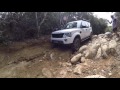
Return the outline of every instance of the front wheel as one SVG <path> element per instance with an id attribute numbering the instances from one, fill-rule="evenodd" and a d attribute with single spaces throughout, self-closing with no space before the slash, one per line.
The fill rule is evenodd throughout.
<path id="1" fill-rule="evenodd" d="M 73 42 L 72 47 L 73 52 L 74 51 L 78 51 L 80 47 L 81 43 L 81 41 L 79 37 L 76 37 Z"/>

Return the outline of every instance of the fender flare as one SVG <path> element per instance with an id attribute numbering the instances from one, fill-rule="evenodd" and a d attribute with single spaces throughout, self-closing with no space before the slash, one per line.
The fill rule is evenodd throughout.
<path id="1" fill-rule="evenodd" d="M 81 41 L 81 37 L 80 33 L 77 32 L 73 34 L 72 39 L 72 43 L 77 35 L 78 37 L 79 35 Z"/>

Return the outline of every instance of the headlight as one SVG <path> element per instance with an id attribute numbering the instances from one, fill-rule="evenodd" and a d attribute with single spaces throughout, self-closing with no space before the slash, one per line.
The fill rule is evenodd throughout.
<path id="1" fill-rule="evenodd" d="M 63 37 L 71 37 L 72 36 L 71 33 L 64 33 Z"/>

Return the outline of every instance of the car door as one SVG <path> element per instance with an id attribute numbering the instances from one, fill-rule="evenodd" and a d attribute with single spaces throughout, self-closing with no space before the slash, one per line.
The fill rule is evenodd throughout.
<path id="1" fill-rule="evenodd" d="M 81 33 L 82 39 L 86 38 L 87 34 L 85 33 L 87 33 L 87 29 L 85 21 L 82 21 L 81 24 Z"/>
<path id="2" fill-rule="evenodd" d="M 89 37 L 90 35 L 90 29 L 89 24 L 90 23 L 86 22 L 86 37 Z"/>

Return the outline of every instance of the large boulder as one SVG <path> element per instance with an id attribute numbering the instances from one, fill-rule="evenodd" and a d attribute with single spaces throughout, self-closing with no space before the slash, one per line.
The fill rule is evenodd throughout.
<path id="1" fill-rule="evenodd" d="M 82 72 L 82 66 L 80 64 L 76 65 L 76 66 L 73 72 L 75 73 L 73 74 L 80 75 Z"/>
<path id="2" fill-rule="evenodd" d="M 80 47 L 79 52 L 82 53 L 83 53 L 83 51 L 87 50 L 88 46 L 87 45 L 83 45 L 85 46 Z"/>
<path id="3" fill-rule="evenodd" d="M 79 61 L 82 55 L 80 54 L 82 53 L 80 53 L 76 55 L 71 59 L 71 63 L 75 63 Z"/>
<path id="4" fill-rule="evenodd" d="M 85 56 L 86 59 L 92 59 L 96 56 L 97 50 L 95 49 L 91 49 L 90 51 L 89 49 Z"/>
<path id="5" fill-rule="evenodd" d="M 86 61 L 85 57 L 81 57 L 81 63 L 84 63 Z"/>
<path id="6" fill-rule="evenodd" d="M 90 48 L 89 46 L 89 50 L 87 50 L 87 52 L 85 56 L 86 59 L 92 59 L 96 56 L 98 49 L 100 46 L 100 44 L 93 44 Z"/>

